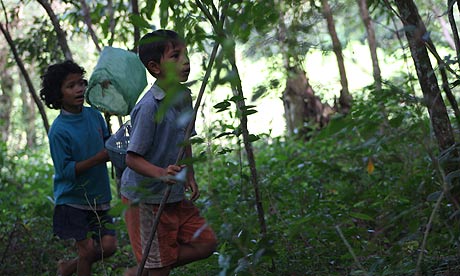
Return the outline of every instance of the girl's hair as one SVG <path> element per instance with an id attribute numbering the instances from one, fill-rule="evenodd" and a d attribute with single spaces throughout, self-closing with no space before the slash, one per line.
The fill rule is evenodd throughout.
<path id="1" fill-rule="evenodd" d="M 51 65 L 47 68 L 46 72 L 41 76 L 42 82 L 42 87 L 40 91 L 40 98 L 44 101 L 46 106 L 52 109 L 61 109 L 62 99 L 63 95 L 61 89 L 63 82 L 68 75 L 74 73 L 84 75 L 86 70 L 71 60 L 67 60 L 63 62 Z"/>
<path id="2" fill-rule="evenodd" d="M 139 57 L 142 62 L 146 68 L 148 68 L 148 64 L 151 60 L 157 63 L 160 63 L 161 58 L 168 47 L 175 47 L 178 45 L 184 45 L 185 43 L 184 39 L 179 36 L 175 31 L 161 29 L 148 33 L 141 38 L 139 42 Z"/>

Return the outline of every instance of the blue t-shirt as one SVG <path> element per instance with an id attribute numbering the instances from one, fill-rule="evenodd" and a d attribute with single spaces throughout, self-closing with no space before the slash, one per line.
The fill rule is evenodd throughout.
<path id="1" fill-rule="evenodd" d="M 55 119 L 51 127 L 48 135 L 49 139 L 51 156 L 53 161 L 55 171 L 54 178 L 54 197 L 56 205 L 63 204 L 73 204 L 86 205 L 103 204 L 111 201 L 111 193 L 107 167 L 105 163 L 100 164 L 91 168 L 80 175 L 76 177 L 75 170 L 75 163 L 88 159 L 96 154 L 104 148 L 104 141 L 109 135 L 105 121 L 99 112 L 90 107 L 83 107 L 82 112 L 78 114 L 73 114 L 62 111 L 60 115 Z"/>
<path id="2" fill-rule="evenodd" d="M 165 111 L 161 119 L 157 118 L 162 112 L 160 107 L 166 94 L 160 87 L 154 84 L 151 88 L 136 105 L 133 109 L 130 116 L 132 126 L 130 134 L 130 140 L 127 151 L 135 153 L 141 156 L 149 162 L 161 168 L 165 168 L 176 163 L 180 148 L 183 144 L 187 127 L 193 116 L 193 111 L 190 90 L 186 88 L 177 94 L 176 102 Z M 152 204 L 159 204 L 164 194 L 164 192 L 168 184 L 162 182 L 142 175 L 127 167 L 124 171 L 121 180 L 121 194 L 131 201 L 139 201 Z M 177 183 L 172 186 L 170 195 L 168 199 L 168 203 L 181 201 L 185 196 L 183 183 Z"/>

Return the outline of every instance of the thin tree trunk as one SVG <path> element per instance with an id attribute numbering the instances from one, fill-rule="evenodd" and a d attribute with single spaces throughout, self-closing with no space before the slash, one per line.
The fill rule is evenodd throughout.
<path id="1" fill-rule="evenodd" d="M 426 33 L 426 29 L 421 19 L 416 6 L 413 0 L 395 0 L 403 24 L 405 28 L 405 33 L 408 40 L 410 49 L 415 66 L 419 81 L 424 97 L 425 103 L 428 109 L 433 128 L 440 150 L 446 150 L 454 144 L 455 140 L 452 128 L 445 104 L 442 97 L 436 76 L 433 69 L 423 37 Z"/>
<path id="2" fill-rule="evenodd" d="M 23 62 L 18 53 L 15 45 L 9 33 L 6 28 L 0 22 L 0 29 L 9 45 L 10 48 L 14 56 L 14 58 L 27 84 L 27 86 L 34 100 L 34 101 L 38 108 L 43 122 L 47 134 L 50 127 L 45 110 L 43 104 L 37 94 L 34 87 L 29 75 L 25 67 Z"/>
<path id="3" fill-rule="evenodd" d="M 59 21 L 50 4 L 47 0 L 37 0 L 42 6 L 44 8 L 48 15 L 51 20 L 57 35 L 58 41 L 59 44 L 64 54 L 65 58 L 69 60 L 73 60 L 71 52 L 69 47 L 67 43 L 66 35 L 65 33 L 60 26 Z"/>
<path id="4" fill-rule="evenodd" d="M 323 13 L 327 21 L 328 31 L 330 35 L 332 40 L 333 50 L 336 56 L 337 61 L 339 70 L 341 84 L 342 88 L 340 93 L 339 104 L 340 102 L 339 112 L 344 114 L 348 113 L 351 107 L 352 103 L 352 97 L 349 91 L 348 84 L 342 51 L 342 47 L 339 39 L 335 29 L 335 25 L 331 9 L 328 0 L 322 0 Z"/>
<path id="5" fill-rule="evenodd" d="M 21 75 L 19 81 L 21 89 L 21 93 L 22 105 L 23 106 L 22 111 L 23 121 L 25 122 L 26 132 L 26 141 L 28 148 L 32 148 L 36 145 L 36 140 L 35 115 L 36 111 L 34 103 L 28 95 L 27 88 L 27 84 L 24 78 Z"/>
<path id="6" fill-rule="evenodd" d="M 80 3 L 82 8 L 84 21 L 87 26 L 89 32 L 92 40 L 98 52 L 101 52 L 101 47 L 100 47 L 98 38 L 95 32 L 94 31 L 91 19 L 89 7 L 87 5 L 85 0 L 80 0 Z"/>
<path id="7" fill-rule="evenodd" d="M 228 6 L 229 5 L 224 5 L 222 8 L 221 18 L 214 18 L 200 0 L 195 0 L 197 5 L 212 25 L 217 36 L 221 36 L 226 38 L 226 41 L 232 42 L 232 46 L 227 48 L 225 52 L 227 56 L 236 79 L 235 83 L 232 84 L 232 90 L 234 95 L 237 96 L 238 100 L 236 104 L 239 112 L 240 112 L 240 125 L 243 137 L 243 141 L 250 169 L 251 177 L 251 182 L 253 185 L 255 194 L 256 208 L 258 213 L 258 217 L 262 235 L 266 236 L 267 230 L 265 220 L 264 211 L 260 194 L 256 164 L 247 124 L 247 115 L 245 111 L 246 106 L 244 100 L 244 96 L 235 56 L 235 42 L 233 38 L 229 38 L 224 29 L 224 20 Z M 212 3 L 213 10 L 218 10 Z"/>
<path id="8" fill-rule="evenodd" d="M 438 8 L 434 2 L 435 1 L 430 0 L 430 4 L 434 13 L 440 24 L 443 35 L 446 41 L 450 47 L 454 50 L 455 50 L 455 45 L 454 38 L 453 40 L 451 33 L 450 35 L 450 30 L 451 30 L 449 25 L 446 21 L 441 12 Z"/>
<path id="9" fill-rule="evenodd" d="M 367 4 L 367 0 L 358 0 L 358 4 L 360 12 L 360 14 L 366 29 L 369 47 L 372 61 L 373 73 L 374 80 L 376 89 L 377 92 L 381 91 L 382 87 L 381 71 L 379 66 L 379 62 L 377 52 L 377 40 L 376 42 L 375 32 L 372 20 L 371 20 Z"/>
<path id="10" fill-rule="evenodd" d="M 138 51 L 138 42 L 140 39 L 140 31 L 138 26 L 134 25 L 134 46 L 132 50 L 133 52 L 137 53 Z M 139 9 L 138 0 L 131 0 L 133 14 L 138 15 L 139 15 Z"/>
<path id="11" fill-rule="evenodd" d="M 455 48 L 457 57 L 457 61 L 459 67 L 460 65 L 460 42 L 458 30 L 453 12 L 453 5 L 455 4 L 455 0 L 447 0 L 448 10 L 448 15 L 449 21 L 454 39 Z M 457 4 L 459 3 L 457 0 Z"/>
<path id="12" fill-rule="evenodd" d="M 255 159 L 252 144 L 250 140 L 250 136 L 247 125 L 248 121 L 246 112 L 246 108 L 242 86 L 240 77 L 238 69 L 236 62 L 235 53 L 235 45 L 232 47 L 227 49 L 227 54 L 229 61 L 231 65 L 231 69 L 235 76 L 236 80 L 232 86 L 233 94 L 238 98 L 237 103 L 237 107 L 240 114 L 240 125 L 243 138 L 244 147 L 246 152 L 251 176 L 250 178 L 254 189 L 255 197 L 255 203 L 258 214 L 258 217 L 262 235 L 266 235 L 267 231 L 264 213 L 264 209 L 262 203 L 262 199 L 260 193 L 258 178 Z"/>
<path id="13" fill-rule="evenodd" d="M 113 2 L 112 0 L 108 0 L 107 3 L 107 15 L 109 19 L 109 30 L 110 36 L 108 44 L 110 46 L 112 46 L 114 41 L 115 35 L 115 30 L 116 22 L 114 18 L 114 13 Z"/>
<path id="14" fill-rule="evenodd" d="M 2 70 L 0 73 L 0 140 L 6 144 L 8 140 L 9 136 L 9 130 L 11 118 L 12 102 L 12 94 L 14 81 L 11 74 L 11 70 Z M 1 49 L 0 54 L 0 68 L 7 68 L 7 59 L 8 55 L 5 53 L 5 49 Z"/>

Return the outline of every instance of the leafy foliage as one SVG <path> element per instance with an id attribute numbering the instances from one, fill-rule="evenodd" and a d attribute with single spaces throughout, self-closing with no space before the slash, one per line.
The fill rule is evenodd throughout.
<path id="1" fill-rule="evenodd" d="M 254 143 L 268 228 L 268 233 L 264 238 L 259 232 L 248 170 L 239 140 L 234 144 L 228 144 L 235 136 L 221 136 L 218 128 L 212 127 L 203 138 L 194 140 L 197 155 L 195 167 L 203 195 L 197 203 L 218 235 L 219 243 L 218 253 L 208 259 L 175 270 L 172 275 L 261 275 L 269 273 L 280 275 L 361 275 L 365 272 L 374 275 L 412 275 L 419 252 L 426 224 L 434 206 L 435 192 L 441 189 L 441 181 L 431 159 L 437 156 L 430 133 L 429 122 L 419 99 L 395 86 L 388 85 L 379 95 L 372 93 L 372 87 L 363 93 L 366 97 L 355 99 L 355 104 L 350 116 L 334 118 L 329 127 L 316 135 L 306 144 L 287 137 L 272 137 L 263 135 Z M 54 239 L 51 234 L 52 213 L 51 190 L 52 167 L 45 154 L 47 148 L 34 152 L 27 150 L 14 156 L 4 156 L 1 178 L 1 217 L 0 250 L 2 258 L 1 275 L 16 275 L 21 271 L 23 275 L 50 275 L 54 273 L 55 262 L 65 251 L 66 245 Z M 427 276 L 442 268 L 453 270 L 458 264 L 450 256 L 457 254 L 459 233 L 454 207 L 447 201 L 443 201 L 428 237 L 423 268 Z M 121 246 L 116 256 L 95 267 L 95 275 L 121 275 L 124 268 L 134 264 L 122 218 L 124 206 L 115 199 L 114 215 L 117 219 L 117 231 Z"/>

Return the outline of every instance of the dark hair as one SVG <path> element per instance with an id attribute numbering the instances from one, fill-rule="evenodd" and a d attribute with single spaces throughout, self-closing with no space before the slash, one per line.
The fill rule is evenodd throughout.
<path id="1" fill-rule="evenodd" d="M 83 75 L 85 74 L 85 69 L 74 62 L 70 60 L 67 60 L 63 62 L 51 65 L 47 68 L 46 72 L 41 76 L 42 82 L 42 87 L 40 91 L 40 98 L 45 102 L 46 106 L 52 109 L 61 109 L 62 99 L 63 95 L 62 94 L 61 87 L 63 82 L 68 75 L 75 73 Z"/>
<path id="2" fill-rule="evenodd" d="M 161 29 L 148 33 L 141 38 L 139 42 L 139 57 L 142 62 L 147 69 L 148 62 L 153 61 L 159 63 L 166 49 L 171 46 L 176 47 L 177 45 L 181 45 L 185 44 L 184 39 L 179 36 L 175 31 Z"/>

